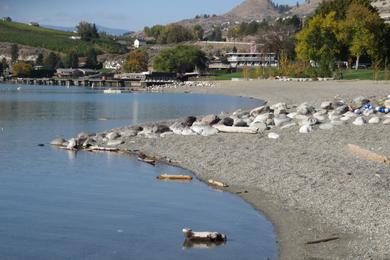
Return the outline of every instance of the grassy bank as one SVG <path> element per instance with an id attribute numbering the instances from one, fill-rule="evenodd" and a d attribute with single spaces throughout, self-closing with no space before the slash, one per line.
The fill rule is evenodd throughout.
<path id="1" fill-rule="evenodd" d="M 77 35 L 75 33 L 32 26 L 26 24 L 13 22 L 0 21 L 0 42 L 6 42 L 19 44 L 33 47 L 42 48 L 65 53 L 72 50 L 81 53 L 86 53 L 87 50 L 91 48 L 95 48 L 103 52 L 114 53 L 119 53 L 123 52 L 122 47 L 109 38 L 101 38 L 93 42 L 89 42 L 78 40 L 74 40 L 69 37 Z"/>
<path id="2" fill-rule="evenodd" d="M 373 80 L 374 78 L 374 73 L 372 69 L 361 69 L 359 70 L 344 70 L 342 71 L 342 75 L 344 80 Z M 217 76 L 214 76 L 214 80 L 230 80 L 233 78 L 243 78 L 243 73 L 241 72 L 228 73 L 224 72 L 217 72 Z M 387 77 L 384 70 L 382 70 L 378 72 L 378 76 L 377 80 L 389 80 L 390 78 L 390 73 L 389 71 Z M 258 78 L 253 74 L 255 73 L 249 73 L 249 78 Z"/>

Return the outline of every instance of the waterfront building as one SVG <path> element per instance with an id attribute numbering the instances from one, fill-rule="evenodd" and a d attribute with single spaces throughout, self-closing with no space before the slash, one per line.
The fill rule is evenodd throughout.
<path id="1" fill-rule="evenodd" d="M 227 59 L 232 69 L 241 69 L 245 66 L 250 67 L 274 67 L 278 66 L 278 62 L 277 55 L 276 53 L 235 53 L 231 52 L 226 54 L 227 55 Z"/>

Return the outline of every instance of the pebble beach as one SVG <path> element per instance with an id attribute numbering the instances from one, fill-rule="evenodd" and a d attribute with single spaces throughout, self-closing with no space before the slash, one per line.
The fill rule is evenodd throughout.
<path id="1" fill-rule="evenodd" d="M 250 97 L 267 101 L 267 105 L 248 111 L 239 111 L 197 118 L 188 118 L 136 128 L 125 127 L 94 135 L 92 139 L 94 143 L 124 150 L 141 151 L 146 154 L 167 160 L 172 163 L 192 171 L 202 180 L 216 180 L 230 185 L 224 190 L 237 194 L 264 214 L 273 222 L 278 238 L 280 259 L 390 259 L 390 168 L 389 164 L 358 157 L 348 149 L 348 145 L 355 145 L 384 156 L 390 156 L 389 118 L 387 114 L 364 111 L 355 114 L 354 107 L 358 102 L 360 107 L 369 101 L 373 103 L 390 95 L 390 83 L 367 81 L 289 82 L 270 80 L 247 81 L 212 83 L 212 87 L 192 87 L 168 88 L 161 91 L 174 92 L 219 94 Z M 67 141 L 66 145 L 77 145 L 77 140 Z M 257 129 L 252 133 L 241 133 L 245 129 Z"/>

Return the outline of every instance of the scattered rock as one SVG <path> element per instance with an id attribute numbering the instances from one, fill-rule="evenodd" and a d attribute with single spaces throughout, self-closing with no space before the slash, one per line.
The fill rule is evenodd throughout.
<path id="1" fill-rule="evenodd" d="M 390 118 L 388 118 L 384 120 L 383 123 L 385 125 L 390 125 Z"/>
<path id="2" fill-rule="evenodd" d="M 327 101 L 323 102 L 322 102 L 320 106 L 322 108 L 320 109 L 331 110 L 333 108 L 332 103 L 333 102 Z"/>
<path id="3" fill-rule="evenodd" d="M 268 136 L 269 139 L 278 139 L 280 136 L 278 134 L 274 133 L 269 133 Z"/>
<path id="4" fill-rule="evenodd" d="M 362 117 L 357 117 L 353 123 L 354 125 L 361 126 L 366 124 L 366 120 Z"/>
<path id="5" fill-rule="evenodd" d="M 372 118 L 367 122 L 370 124 L 379 124 L 380 122 L 380 118 L 378 117 L 374 117 Z"/>
<path id="6" fill-rule="evenodd" d="M 313 128 L 312 130 L 312 126 L 307 124 L 308 125 L 303 125 L 299 130 L 300 133 L 305 134 L 312 132 Z"/>
<path id="7" fill-rule="evenodd" d="M 334 126 L 332 123 L 326 123 L 324 124 L 320 124 L 319 127 L 321 130 L 329 130 L 335 127 Z"/>

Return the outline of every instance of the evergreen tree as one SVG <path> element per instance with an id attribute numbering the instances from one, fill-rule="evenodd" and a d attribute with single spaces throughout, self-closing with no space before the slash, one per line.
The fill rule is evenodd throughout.
<path id="1" fill-rule="evenodd" d="M 19 56 L 19 49 L 17 44 L 12 44 L 11 47 L 11 60 L 12 62 L 16 62 L 18 60 Z"/>

